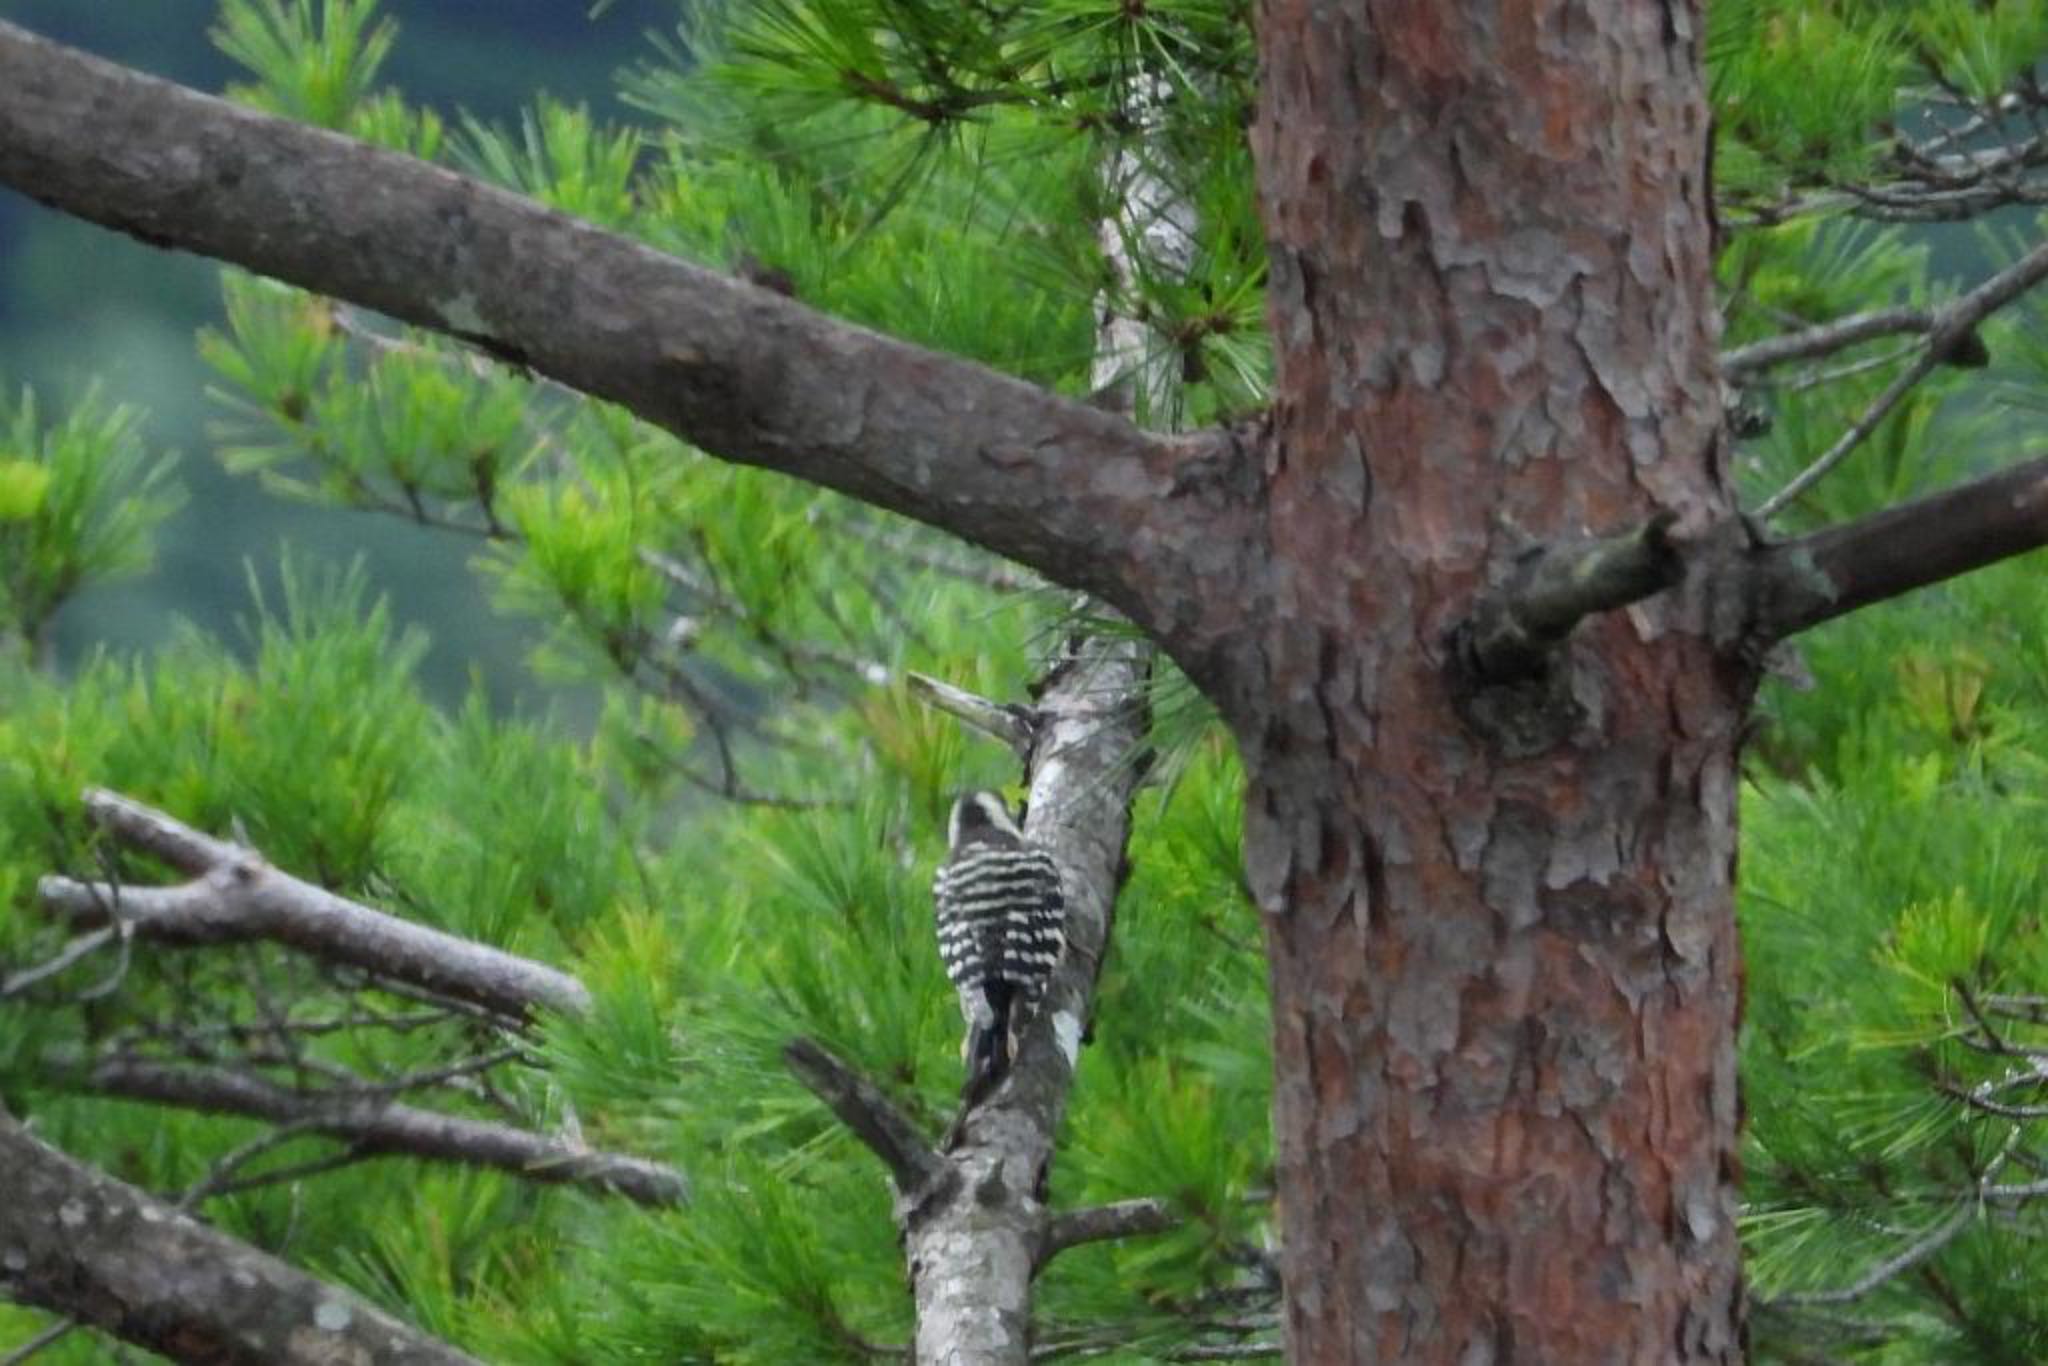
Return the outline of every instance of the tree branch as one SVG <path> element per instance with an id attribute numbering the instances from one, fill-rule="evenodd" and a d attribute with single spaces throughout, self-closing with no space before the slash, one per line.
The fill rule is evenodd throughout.
<path id="1" fill-rule="evenodd" d="M 1173 563 L 1214 565 L 1222 510 L 1212 499 L 1178 498 L 1177 471 L 1228 452 L 1224 433 L 1172 439 L 1145 434 L 1125 418 L 1052 395 L 1028 383 L 827 318 L 775 293 L 711 272 L 492 186 L 394 152 L 227 103 L 0 24 L 0 181 L 48 205 L 161 246 L 200 253 L 466 340 L 501 358 L 622 407 L 722 458 L 783 472 L 935 525 L 1102 597 L 1155 629 L 1186 615 L 1193 592 Z"/>
<path id="2" fill-rule="evenodd" d="M 1869 605 L 2048 544 L 2048 457 L 2037 458 L 1949 490 L 1758 552 L 1746 569 L 1752 594 L 1755 635 L 1768 642 L 1783 638 Z"/>
<path id="3" fill-rule="evenodd" d="M 1852 1303 L 1943 1250 L 1978 1218 L 1981 1206 L 1973 1201 L 1966 1200 L 1958 1203 L 1953 1211 L 1893 1256 L 1869 1268 L 1851 1284 L 1832 1290 L 1790 1293 L 1774 1297 L 1773 1306 L 1808 1306 Z"/>
<path id="4" fill-rule="evenodd" d="M 1006 744 L 1021 757 L 1028 756 L 1036 730 L 1036 722 L 1031 709 L 1015 704 L 1001 704 L 924 674 L 909 670 L 905 676 L 910 690 L 917 699 Z"/>
<path id="5" fill-rule="evenodd" d="M 1666 536 L 1674 518 L 1661 512 L 1641 526 L 1607 538 L 1544 547 L 1530 556 L 1508 582 L 1484 595 L 1454 634 L 1456 657 L 1471 679 L 1483 683 L 1512 682 L 1538 673 L 1552 650 L 1588 615 L 1624 606 L 1674 585 L 1683 575 L 1683 561 Z"/>
<path id="6" fill-rule="evenodd" d="M 1940 365 L 1965 356 L 1982 357 L 1982 344 L 1975 339 L 1975 329 L 1991 314 L 2048 276 L 2048 243 L 2043 243 L 2009 266 L 1932 314 L 1922 355 L 1873 400 L 1846 432 L 1801 472 L 1754 511 L 1759 518 L 1769 518 L 1818 482 L 1859 445 L 1914 386 Z"/>
<path id="7" fill-rule="evenodd" d="M 299 1092 L 282 1088 L 254 1075 L 221 1067 L 164 1065 L 143 1060 L 117 1059 L 98 1064 L 83 1080 L 83 1089 L 105 1096 L 257 1118 L 322 1134 L 370 1153 L 416 1157 L 498 1169 L 536 1183 L 578 1185 L 621 1195 L 643 1205 L 668 1206 L 682 1203 L 688 1194 L 682 1174 L 662 1164 L 620 1154 L 588 1151 L 514 1127 L 416 1108 L 373 1097 Z"/>
<path id="8" fill-rule="evenodd" d="M 1724 377 L 1737 383 L 1753 373 L 1788 361 L 1820 357 L 1877 337 L 1909 332 L 1927 332 L 1936 325 L 1936 314 L 1928 309 L 1889 308 L 1852 315 L 1728 350 L 1719 358 Z"/>
<path id="9" fill-rule="evenodd" d="M 1047 1222 L 1042 1237 L 1038 1260 L 1041 1266 L 1065 1250 L 1087 1243 L 1164 1233 L 1178 1226 L 1182 1220 L 1165 1200 L 1147 1197 L 1065 1212 L 1052 1216 Z"/>
<path id="10" fill-rule="evenodd" d="M 25 1341 L 12 1348 L 4 1357 L 0 1357 L 0 1366 L 20 1366 L 45 1349 L 53 1345 L 78 1327 L 77 1321 L 67 1318 L 59 1318 Z"/>
<path id="11" fill-rule="evenodd" d="M 117 837 L 195 876 L 193 881 L 174 887 L 135 887 L 79 882 L 56 876 L 42 878 L 38 890 L 44 908 L 87 926 L 118 920 L 131 926 L 137 938 L 168 945 L 200 945 L 256 939 L 278 942 L 319 958 L 484 1008 L 517 1022 L 542 1008 L 577 1014 L 588 1008 L 590 996 L 579 980 L 555 968 L 355 903 L 276 869 L 254 852 L 205 835 L 156 810 L 115 793 L 93 789 L 84 798 L 88 814 Z"/>
<path id="12" fill-rule="evenodd" d="M 269 1255 L 207 1227 L 162 1201 L 75 1161 L 29 1135 L 22 1126 L 0 1111 L 0 1292 L 19 1302 L 56 1312 L 177 1360 L 236 1366 L 322 1366 L 339 1361 L 375 1362 L 383 1366 L 475 1366 L 472 1358 L 392 1318 L 347 1290 L 312 1278 Z"/>
<path id="13" fill-rule="evenodd" d="M 782 1054 L 788 1067 L 889 1169 L 897 1189 L 910 1199 L 939 1186 L 949 1173 L 944 1162 L 911 1121 L 879 1087 L 810 1038 L 800 1037 L 787 1044 Z"/>

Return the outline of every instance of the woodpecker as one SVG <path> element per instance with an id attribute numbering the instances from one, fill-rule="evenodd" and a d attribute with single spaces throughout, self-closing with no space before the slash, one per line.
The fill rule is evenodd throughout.
<path id="1" fill-rule="evenodd" d="M 1017 1031 L 1046 988 L 1063 947 L 1064 897 L 1058 866 L 1045 850 L 1027 840 L 1000 795 L 978 790 L 957 798 L 949 821 L 949 854 L 934 878 L 935 925 L 941 961 L 956 988 L 967 1025 L 965 1098 L 971 1103 L 986 1094 L 1006 1074 L 1014 1055 Z"/>

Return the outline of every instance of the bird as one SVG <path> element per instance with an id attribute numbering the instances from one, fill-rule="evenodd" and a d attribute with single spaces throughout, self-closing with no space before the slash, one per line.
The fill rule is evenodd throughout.
<path id="1" fill-rule="evenodd" d="M 1064 944 L 1065 899 L 1058 865 L 1050 853 L 1024 835 L 1004 798 L 992 791 L 975 790 L 957 797 L 949 819 L 949 850 L 934 879 L 935 925 L 941 961 L 955 989 L 969 1030 L 962 1050 L 967 1066 L 963 1095 L 969 1105 L 986 1096 L 1009 1072 L 1021 1026 L 1046 989 Z"/>

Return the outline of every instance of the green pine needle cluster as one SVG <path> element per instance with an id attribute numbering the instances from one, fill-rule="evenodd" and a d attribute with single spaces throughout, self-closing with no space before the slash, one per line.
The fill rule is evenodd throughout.
<path id="1" fill-rule="evenodd" d="M 213 1196 L 205 1215 L 493 1361 L 869 1361 L 912 1330 L 882 1169 L 783 1067 L 791 1037 L 817 1037 L 937 1134 L 957 1102 L 959 1018 L 931 944 L 930 880 L 954 792 L 1015 784 L 1015 760 L 910 697 L 907 670 L 1017 700 L 1076 608 L 1014 567 L 831 493 L 711 460 L 667 435 L 435 338 L 278 285 L 224 272 L 225 322 L 197 342 L 214 375 L 219 457 L 284 495 L 409 520 L 472 540 L 480 604 L 534 624 L 536 675 L 563 695 L 552 713 L 434 705 L 415 679 L 425 646 L 355 572 L 290 562 L 230 640 L 188 631 L 144 658 L 99 654 L 60 674 L 37 651 L 52 615 L 84 585 L 147 567 L 151 534 L 180 496 L 129 412 L 92 395 L 53 416 L 29 393 L 0 402 L 0 635 L 0 877 L 0 972 L 49 961 L 65 936 L 35 905 L 40 875 L 155 883 L 170 875 L 89 828 L 77 800 L 88 785 L 118 789 L 351 898 L 563 967 L 591 991 L 588 1013 L 548 1018 L 484 1083 L 441 1086 L 420 1102 L 673 1163 L 693 1192 L 676 1210 L 394 1157 Z M 759 0 L 702 6 L 622 87 L 643 121 L 619 126 L 544 98 L 513 128 L 437 112 L 378 82 L 399 32 L 368 0 L 224 0 L 215 41 L 248 72 L 236 98 L 462 168 L 683 257 L 1074 395 L 1089 391 L 1099 310 L 1143 319 L 1180 379 L 1183 411 L 1147 418 L 1202 424 L 1255 410 L 1268 382 L 1263 246 L 1244 139 L 1254 77 L 1248 6 L 1234 1 Z M 1748 1244 L 1762 1353 L 1829 1346 L 1854 1361 L 2037 1360 L 2048 1354 L 2047 1267 L 2034 1206 L 1978 1202 L 1983 1185 L 2041 1179 L 2048 1120 L 1970 1106 L 1968 1095 L 2038 1106 L 2040 1091 L 2002 1089 L 2047 1049 L 2048 581 L 2023 561 L 1827 628 L 1803 646 L 1820 691 L 1773 690 L 1747 766 L 1741 902 L 1748 957 Z M 1241 772 L 1212 712 L 1183 676 L 1162 668 L 1126 887 L 1049 1194 L 1056 1208 L 1158 1196 L 1181 1217 L 1170 1234 L 1069 1251 L 1036 1284 L 1041 1346 L 1122 1363 L 1271 1334 L 1273 1217 L 1265 974 L 1239 853 Z M 1846 215 L 1840 187 L 1894 175 L 1893 139 L 1938 88 L 1991 102 L 2048 51 L 2048 16 L 2025 1 L 1716 0 L 1708 23 L 1725 233 L 1718 265 L 1731 346 L 1867 309 L 1936 305 L 1956 292 L 1924 233 Z M 94 1098 L 90 1064 L 113 1048 L 191 1059 L 305 1026 L 310 1068 L 403 1078 L 477 1051 L 478 1030 L 274 949 L 172 950 L 134 944 L 0 1000 L 0 1096 L 50 1139 L 150 1189 L 182 1192 L 264 1131 L 251 1122 Z M 1887 416 L 1857 456 L 1788 511 L 1786 527 L 1824 525 L 1973 473 L 2048 401 L 2048 313 L 2026 305 L 1983 329 L 1991 369 L 1946 365 Z M 1779 488 L 1883 389 L 1904 339 L 1889 338 L 1751 386 L 1770 425 L 1737 453 L 1752 500 Z M 1104 165 L 1148 154 L 1200 220 L 1190 267 L 1118 278 L 1103 253 Z M 1910 1274 L 1825 1311 L 1791 1297 L 1842 1285 L 1952 1217 L 1959 1230 Z M 248 1159 L 252 1176 L 336 1152 L 305 1133 Z M 2040 219 L 1981 246 L 1993 268 L 2039 237 Z M 101 1362 L 107 1348 L 75 1333 L 45 1359 Z M 0 1307 L 0 1343 L 27 1336 L 40 1320 Z"/>

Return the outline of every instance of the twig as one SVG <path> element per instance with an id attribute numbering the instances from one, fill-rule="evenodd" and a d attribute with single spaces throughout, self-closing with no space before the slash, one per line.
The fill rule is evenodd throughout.
<path id="1" fill-rule="evenodd" d="M 176 1208 L 187 1212 L 222 1191 L 233 1178 L 236 1171 L 250 1162 L 311 1132 L 310 1126 L 302 1121 L 291 1121 L 230 1150 L 212 1163 L 206 1175 L 186 1189 L 175 1202 Z"/>
<path id="2" fill-rule="evenodd" d="M 2048 1117 L 2048 1105 L 2006 1103 L 1991 1099 L 1986 1088 L 1996 1089 L 1992 1083 L 1986 1083 L 1983 1087 L 1968 1089 L 1945 1083 L 1935 1087 L 1942 1094 L 1947 1095 L 1980 1112 L 2010 1119 L 2035 1119 Z M 1996 1085 L 2000 1086 L 2028 1082 L 2038 1085 L 2048 1081 L 2048 1077 L 2034 1076 L 2009 1079 Z"/>
<path id="3" fill-rule="evenodd" d="M 1775 494 L 1765 500 L 1755 511 L 1757 518 L 1768 518 L 1805 492 L 1831 471 L 1870 435 L 1900 401 L 1940 364 L 1932 351 L 1924 352 L 1868 405 L 1851 426 L 1825 451 Z"/>
<path id="4" fill-rule="evenodd" d="M 463 368 L 474 378 L 487 381 L 502 377 L 516 377 L 537 388 L 582 405 L 589 401 L 585 395 L 556 381 L 467 345 L 453 352 L 377 331 L 363 320 L 358 309 L 336 301 L 329 312 L 336 328 L 379 358 L 396 357 L 451 369 Z"/>
<path id="5" fill-rule="evenodd" d="M 333 1153 L 273 1168 L 248 1176 L 223 1181 L 210 1192 L 209 1198 L 235 1194 L 325 1173 L 368 1160 L 376 1155 L 354 1145 L 349 1145 Z"/>
<path id="6" fill-rule="evenodd" d="M 1755 510 L 1760 519 L 1774 515 L 1828 474 L 1875 429 L 1907 393 L 1938 366 L 1954 357 L 1984 319 L 2048 275 L 2048 243 L 2041 244 L 2013 264 L 1934 313 L 1921 356 L 1874 399 L 1859 418 L 1825 452 Z"/>
<path id="7" fill-rule="evenodd" d="M 1855 314 L 1722 352 L 1720 360 L 1724 377 L 1738 382 L 1753 372 L 1796 359 L 1806 359 L 1829 354 L 1867 340 L 1903 332 L 1927 332 L 1936 325 L 1936 314 L 1926 309 L 1890 308 Z"/>
<path id="8" fill-rule="evenodd" d="M 1141 1198 L 1065 1212 L 1052 1216 L 1045 1227 L 1037 1261 L 1042 1266 L 1063 1251 L 1086 1243 L 1163 1233 L 1177 1227 L 1181 1221 L 1166 1201 L 1156 1198 Z"/>
<path id="9" fill-rule="evenodd" d="M 63 949 L 43 963 L 16 973 L 0 981 L 0 1000 L 15 995 L 42 981 L 60 973 L 80 959 L 114 939 L 121 932 L 119 924 L 110 925 L 72 938 Z"/>
<path id="10" fill-rule="evenodd" d="M 1806 372 L 1774 385 L 1785 393 L 1797 393 L 1835 383 L 1873 371 L 1888 368 L 1910 357 L 1918 348 L 1917 342 L 1829 369 Z M 1764 380 L 1757 383 L 1774 384 L 1773 381 Z"/>
<path id="11" fill-rule="evenodd" d="M 61 1318 L 48 1325 L 0 1359 L 0 1366 L 18 1366 L 61 1339 L 78 1326 L 75 1319 Z"/>
<path id="12" fill-rule="evenodd" d="M 109 1096 L 263 1119 L 342 1140 L 368 1153 L 425 1157 L 507 1171 L 524 1179 L 547 1184 L 573 1184 L 616 1193 L 643 1205 L 662 1206 L 681 1204 L 687 1193 L 683 1176 L 665 1165 L 624 1155 L 590 1151 L 508 1126 L 351 1095 L 287 1090 L 254 1076 L 220 1067 L 172 1067 L 146 1061 L 117 1059 L 99 1064 L 82 1080 L 83 1089 Z"/>
<path id="13" fill-rule="evenodd" d="M 1028 756 L 1038 726 L 1031 709 L 1015 704 L 1000 704 L 921 673 L 910 671 L 905 676 L 910 691 L 920 700 L 1005 743 L 1021 756 Z"/>
<path id="14" fill-rule="evenodd" d="M 2048 1178 L 2038 1181 L 2000 1185 L 1987 1185 L 1981 1188 L 1981 1196 L 1987 1200 L 2011 1201 L 2016 1200 L 2036 1200 L 2048 1195 Z"/>
<path id="15" fill-rule="evenodd" d="M 886 1165 L 899 1192 L 913 1197 L 938 1185 L 948 1173 L 946 1164 L 909 1119 L 879 1087 L 810 1038 L 798 1037 L 785 1046 L 782 1054 L 787 1067 Z"/>
<path id="16" fill-rule="evenodd" d="M 1791 1306 L 1844 1304 L 1855 1301 L 1900 1274 L 1924 1262 L 1942 1250 L 1968 1226 L 1979 1207 L 1975 1200 L 1964 1200 L 1946 1217 L 1901 1251 L 1870 1269 L 1850 1285 L 1833 1290 L 1795 1293 L 1774 1297 L 1773 1304 Z"/>

